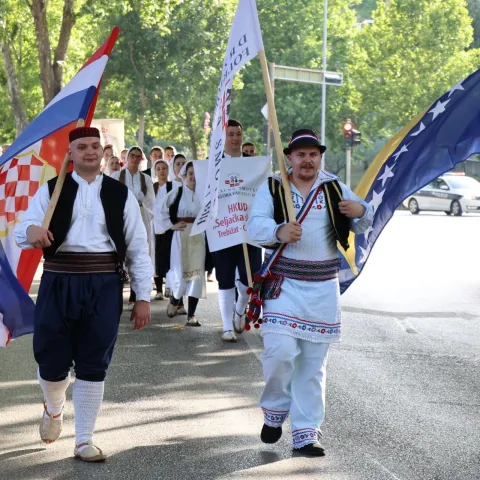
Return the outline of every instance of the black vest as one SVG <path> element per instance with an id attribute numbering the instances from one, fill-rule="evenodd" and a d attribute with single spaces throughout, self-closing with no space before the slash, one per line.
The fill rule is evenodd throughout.
<path id="1" fill-rule="evenodd" d="M 350 220 L 344 215 L 340 213 L 339 204 L 343 199 L 341 187 L 338 181 L 334 180 L 321 185 L 325 195 L 325 200 L 331 224 L 337 240 L 346 251 L 349 247 L 348 239 L 350 232 Z M 269 177 L 268 182 L 269 189 L 273 199 L 274 205 L 274 219 L 277 224 L 281 224 L 289 221 L 288 213 L 285 200 L 285 191 L 283 186 L 280 181 L 273 177 Z M 270 246 L 264 246 L 268 248 L 274 248 L 280 244 Z"/>
<path id="2" fill-rule="evenodd" d="M 169 208 L 169 212 L 170 220 L 174 226 L 178 221 L 178 213 L 179 205 L 183 192 L 183 186 L 182 186 L 178 188 L 177 194 L 175 199 L 171 206 Z"/>
<path id="3" fill-rule="evenodd" d="M 173 185 L 172 182 L 168 182 L 167 180 L 166 185 L 166 189 L 168 194 L 172 189 Z M 160 187 L 158 182 L 156 182 L 153 184 L 155 195 L 157 195 Z"/>
<path id="4" fill-rule="evenodd" d="M 124 218 L 123 220 L 125 206 L 128 196 L 128 188 L 119 182 L 103 174 L 100 196 L 105 213 L 107 232 L 115 245 L 117 253 L 121 261 L 124 262 L 126 257 L 126 244 L 124 232 Z M 54 241 L 51 246 L 43 250 L 45 259 L 52 258 L 65 240 L 71 225 L 74 203 L 77 195 L 78 185 L 69 172 L 66 176 L 62 190 L 50 224 L 49 229 L 53 233 Z M 48 181 L 48 185 L 50 196 L 52 196 L 58 176 Z"/>

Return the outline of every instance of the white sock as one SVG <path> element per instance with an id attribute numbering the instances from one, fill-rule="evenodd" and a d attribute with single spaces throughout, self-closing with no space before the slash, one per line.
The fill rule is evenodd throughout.
<path id="1" fill-rule="evenodd" d="M 76 446 L 93 440 L 93 434 L 95 427 L 97 417 L 101 407 L 104 391 L 104 382 L 92 382 L 80 380 L 77 378 L 74 384 L 73 391 L 73 398 L 75 422 Z"/>
<path id="2" fill-rule="evenodd" d="M 235 304 L 235 288 L 227 290 L 219 290 L 218 292 L 219 306 L 222 318 L 224 331 L 231 330 L 233 331 L 233 311 Z"/>
<path id="3" fill-rule="evenodd" d="M 62 413 L 63 408 L 66 398 L 65 394 L 70 382 L 70 374 L 63 380 L 55 382 L 44 380 L 40 375 L 39 369 L 37 369 L 37 376 L 44 395 L 45 402 L 47 406 L 47 412 L 51 415 L 57 415 Z"/>
<path id="4" fill-rule="evenodd" d="M 238 292 L 238 298 L 236 304 L 236 310 L 237 314 L 242 315 L 244 313 L 249 300 L 249 296 L 247 293 L 248 286 L 247 288 L 239 279 L 236 283 L 237 288 Z"/>

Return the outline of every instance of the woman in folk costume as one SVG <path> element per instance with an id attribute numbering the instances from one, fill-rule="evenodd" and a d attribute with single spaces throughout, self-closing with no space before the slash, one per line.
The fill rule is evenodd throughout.
<path id="1" fill-rule="evenodd" d="M 161 206 L 164 198 L 173 188 L 173 183 L 168 181 L 169 171 L 169 162 L 163 159 L 155 160 L 152 170 L 153 176 L 156 180 L 153 185 L 155 193 L 154 216 L 155 244 L 155 266 L 156 276 L 154 277 L 157 293 L 155 297 L 156 300 L 164 300 L 163 289 L 163 280 L 166 276 L 170 268 L 170 255 L 173 231 L 168 229 L 164 234 L 159 220 L 161 217 Z"/>
<path id="2" fill-rule="evenodd" d="M 180 173 L 183 167 L 187 162 L 186 157 L 182 154 L 179 153 L 174 156 L 173 160 L 169 163 L 170 173 L 170 179 L 173 183 L 174 188 L 178 187 L 183 185 L 183 180 L 180 176 Z"/>
<path id="3" fill-rule="evenodd" d="M 146 231 L 150 256 L 152 260 L 152 266 L 154 263 L 155 248 L 153 222 L 153 212 L 155 197 L 152 179 L 140 171 L 140 165 L 145 157 L 141 147 L 135 146 L 130 148 L 127 154 L 127 165 L 122 170 L 111 175 L 112 178 L 127 186 L 132 192 L 136 198 L 139 204 L 143 221 Z M 131 311 L 136 300 L 136 293 L 131 289 L 128 307 Z"/>
<path id="4" fill-rule="evenodd" d="M 121 170 L 121 164 L 120 160 L 117 156 L 113 155 L 108 159 L 107 165 L 103 173 L 108 176 L 111 176 L 113 173 Z"/>
<path id="5" fill-rule="evenodd" d="M 174 231 L 172 243 L 170 268 L 167 277 L 171 290 L 171 296 L 167 311 L 167 315 L 171 318 L 177 314 L 180 300 L 184 295 L 188 295 L 188 309 L 187 326 L 201 326 L 195 317 L 195 313 L 199 298 L 206 298 L 205 265 L 205 238 L 203 233 L 194 236 L 190 236 L 193 223 L 201 208 L 201 202 L 195 191 L 196 185 L 193 162 L 189 161 L 181 170 L 180 176 L 183 180 L 183 186 L 170 192 L 162 202 L 159 224 L 163 231 L 170 230 Z"/>

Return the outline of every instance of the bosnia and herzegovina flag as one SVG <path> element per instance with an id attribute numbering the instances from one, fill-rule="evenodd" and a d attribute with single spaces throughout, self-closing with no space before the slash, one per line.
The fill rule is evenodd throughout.
<path id="1" fill-rule="evenodd" d="M 445 93 L 424 112 L 416 117 L 387 143 L 374 160 L 356 188 L 355 193 L 374 207 L 373 225 L 364 234 L 358 235 L 351 233 L 349 250 L 340 254 L 341 261 L 340 284 L 341 293 L 345 292 L 362 270 L 377 239 L 396 209 L 404 199 L 475 153 L 480 153 L 480 69 Z"/>
<path id="2" fill-rule="evenodd" d="M 40 186 L 58 173 L 62 166 L 69 144 L 69 133 L 81 119 L 88 126 L 92 120 L 104 70 L 120 30 L 115 28 L 107 40 L 93 55 L 76 75 L 58 94 L 19 136 L 0 158 L 0 347 L 7 345 L 10 339 L 33 332 L 33 319 L 34 305 L 28 294 L 31 285 L 42 254 L 42 250 L 22 250 L 16 245 L 13 235 L 13 230 L 28 207 L 30 201 Z"/>

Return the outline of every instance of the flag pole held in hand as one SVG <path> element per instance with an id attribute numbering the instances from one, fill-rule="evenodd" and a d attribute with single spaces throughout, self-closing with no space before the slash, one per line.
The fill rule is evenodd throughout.
<path id="1" fill-rule="evenodd" d="M 293 221 L 296 217 L 296 214 L 293 205 L 289 179 L 285 163 L 285 158 L 283 153 L 281 140 L 278 122 L 272 89 L 266 56 L 264 50 L 259 50 L 259 56 L 264 84 L 266 92 L 269 115 L 274 136 L 277 155 L 283 185 L 285 192 L 287 210 L 289 219 Z"/>
<path id="2" fill-rule="evenodd" d="M 48 229 L 60 196 L 63 186 L 68 169 L 70 161 L 69 160 L 69 153 L 67 152 L 64 159 L 61 169 L 59 173 L 55 188 L 52 194 L 49 205 L 46 212 L 42 225 L 43 228 Z M 84 126 L 84 119 L 79 119 L 76 124 L 76 128 Z"/>

